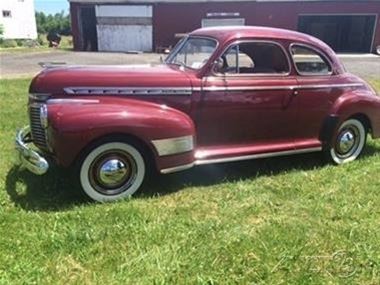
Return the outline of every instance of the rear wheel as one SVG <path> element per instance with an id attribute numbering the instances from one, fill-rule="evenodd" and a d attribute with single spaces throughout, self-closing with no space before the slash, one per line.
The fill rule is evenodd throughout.
<path id="1" fill-rule="evenodd" d="M 99 145 L 91 149 L 85 156 L 81 163 L 79 173 L 80 183 L 85 194 L 95 201 L 104 202 L 109 202 L 125 198 L 130 196 L 139 190 L 144 181 L 146 174 L 146 165 L 142 154 L 134 145 L 123 142 L 108 142 Z"/>
<path id="2" fill-rule="evenodd" d="M 367 134 L 366 130 L 363 124 L 360 120 L 354 119 L 349 119 L 342 123 L 342 125 L 340 126 L 335 139 L 330 148 L 329 153 L 331 160 L 337 164 L 341 164 L 353 161 L 361 154 L 366 142 L 366 138 Z"/>

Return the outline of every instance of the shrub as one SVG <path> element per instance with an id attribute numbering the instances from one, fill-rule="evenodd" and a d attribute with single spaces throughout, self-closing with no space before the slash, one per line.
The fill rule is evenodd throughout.
<path id="1" fill-rule="evenodd" d="M 33 48 L 39 47 L 40 45 L 38 41 L 39 40 L 37 40 L 28 39 L 24 41 L 23 44 L 24 47 Z"/>
<path id="2" fill-rule="evenodd" d="M 18 46 L 16 41 L 12 39 L 4 39 L 2 43 L 1 42 L 1 47 L 6 48 L 13 48 Z"/>
<path id="3" fill-rule="evenodd" d="M 18 47 L 20 47 L 24 46 L 24 44 L 25 40 L 21 39 L 15 39 L 15 41 Z"/>
<path id="4" fill-rule="evenodd" d="M 42 34 L 39 34 L 37 39 L 38 43 L 40 46 L 44 46 L 46 43 L 45 38 L 46 36 Z"/>

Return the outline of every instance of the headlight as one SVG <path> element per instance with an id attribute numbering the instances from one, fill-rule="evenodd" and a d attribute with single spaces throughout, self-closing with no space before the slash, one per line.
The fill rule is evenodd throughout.
<path id="1" fill-rule="evenodd" d="M 48 126 L 48 109 L 46 104 L 44 104 L 40 106 L 40 122 L 42 127 L 46 129 Z"/>

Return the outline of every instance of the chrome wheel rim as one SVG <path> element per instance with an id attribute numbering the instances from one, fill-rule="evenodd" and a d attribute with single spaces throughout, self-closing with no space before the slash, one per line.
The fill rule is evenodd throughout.
<path id="1" fill-rule="evenodd" d="M 120 150 L 111 150 L 113 151 L 108 151 L 101 154 L 96 157 L 90 166 L 89 171 L 89 181 L 93 188 L 98 192 L 104 195 L 117 195 L 127 191 L 134 182 L 137 175 L 137 167 L 136 162 L 131 155 L 124 151 Z"/>
<path id="2" fill-rule="evenodd" d="M 340 131 L 337 137 L 335 149 L 338 157 L 343 159 L 352 156 L 357 150 L 359 146 L 360 142 L 360 132 L 358 128 L 356 126 L 350 125 L 341 130 Z"/>

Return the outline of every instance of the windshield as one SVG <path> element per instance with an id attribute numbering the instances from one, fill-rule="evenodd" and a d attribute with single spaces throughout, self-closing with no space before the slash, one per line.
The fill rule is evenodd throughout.
<path id="1" fill-rule="evenodd" d="M 216 40 L 209 39 L 205 38 L 188 37 L 179 42 L 177 46 L 174 48 L 172 53 L 167 57 L 166 63 L 179 65 L 187 67 L 193 69 L 199 69 L 203 67 L 209 59 L 215 50 L 217 46 Z"/>

